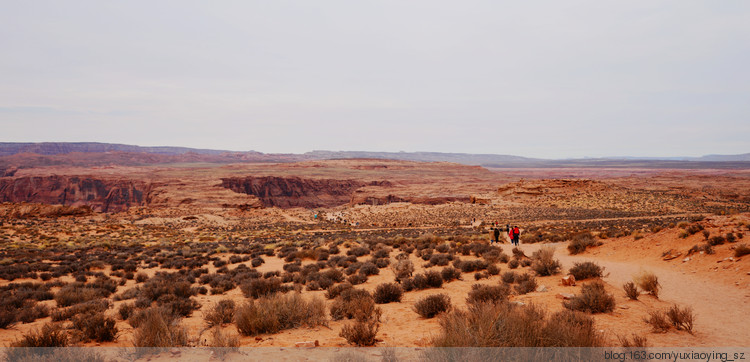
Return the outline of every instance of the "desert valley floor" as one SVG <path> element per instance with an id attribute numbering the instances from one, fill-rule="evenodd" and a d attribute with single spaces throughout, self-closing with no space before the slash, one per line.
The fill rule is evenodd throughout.
<path id="1" fill-rule="evenodd" d="M 482 302 L 496 302 L 525 313 L 541 312 L 539 327 L 552 318 L 573 318 L 583 325 L 592 320 L 590 340 L 596 345 L 701 346 L 749 346 L 746 318 L 750 313 L 750 265 L 747 242 L 750 231 L 750 171 L 739 169 L 640 169 L 596 168 L 492 169 L 454 164 L 361 159 L 264 164 L 182 164 L 143 166 L 44 166 L 13 170 L 0 179 L 0 337 L 1 346 L 18 345 L 28 336 L 50 328 L 65 336 L 67 346 L 128 346 L 148 344 L 149 310 L 173 314 L 167 321 L 176 345 L 266 347 L 374 345 L 420 347 L 460 343 L 445 328 Z M 520 226 L 520 246 L 512 247 L 503 229 L 500 243 L 490 244 L 494 223 Z M 284 302 L 308 314 L 290 316 L 280 309 L 271 326 L 263 323 L 264 306 Z M 635 282 L 637 300 L 629 298 L 623 285 Z M 444 301 L 415 306 L 437 293 Z M 668 318 L 670 310 L 686 313 L 681 321 Z M 358 326 L 367 329 L 354 336 L 341 331 Z M 659 279 L 657 288 L 643 281 L 649 274 Z M 579 275 L 574 285 L 562 285 L 569 274 Z M 529 340 L 507 341 L 500 345 L 520 345 Z M 556 341 L 566 346 L 582 341 Z"/>

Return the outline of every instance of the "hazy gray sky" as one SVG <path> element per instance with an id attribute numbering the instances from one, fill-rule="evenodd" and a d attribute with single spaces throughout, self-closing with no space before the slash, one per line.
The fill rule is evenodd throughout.
<path id="1" fill-rule="evenodd" d="M 0 13 L 0 141 L 87 141 L 294 153 L 312 150 L 427 151 L 508 154 L 549 158 L 625 155 L 640 156 L 693 156 L 714 153 L 750 153 L 750 2 L 746 1 L 402 1 L 95 1 L 4 1 Z"/>

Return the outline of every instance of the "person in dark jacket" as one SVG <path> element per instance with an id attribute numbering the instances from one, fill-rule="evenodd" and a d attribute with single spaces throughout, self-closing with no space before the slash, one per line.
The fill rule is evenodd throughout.
<path id="1" fill-rule="evenodd" d="M 518 246 L 519 244 L 520 230 L 518 226 L 515 226 L 513 229 L 512 234 L 513 232 L 513 242 L 515 246 Z"/>
<path id="2" fill-rule="evenodd" d="M 500 231 L 499 227 L 495 227 L 494 229 L 493 227 L 494 241 L 500 243 L 499 237 L 500 235 Z"/>

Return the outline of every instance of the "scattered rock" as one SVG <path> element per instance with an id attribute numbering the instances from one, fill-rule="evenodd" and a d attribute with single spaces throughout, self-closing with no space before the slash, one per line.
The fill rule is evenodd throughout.
<path id="1" fill-rule="evenodd" d="M 574 294 L 566 293 L 559 293 L 555 296 L 558 298 L 566 300 L 570 299 L 574 297 Z"/>
<path id="2" fill-rule="evenodd" d="M 173 356 L 177 356 L 181 354 L 180 350 L 175 348 L 171 350 L 170 351 L 171 355 Z"/>
<path id="3" fill-rule="evenodd" d="M 313 341 L 296 342 L 294 347 L 305 347 L 307 348 L 316 347 L 320 346 L 319 345 L 319 344 L 318 340 Z"/>
<path id="4" fill-rule="evenodd" d="M 520 301 L 512 301 L 509 303 L 515 304 L 520 306 L 524 306 L 526 304 Z"/>
<path id="5" fill-rule="evenodd" d="M 673 249 L 670 249 L 670 250 L 663 254 L 663 260 L 667 261 L 668 260 L 672 260 L 682 255 L 682 253 Z"/>
<path id="6" fill-rule="evenodd" d="M 547 287 L 543 285 L 541 285 L 537 287 L 536 292 L 545 292 L 547 291 Z"/>
<path id="7" fill-rule="evenodd" d="M 689 257 L 687 257 L 682 260 L 683 263 L 691 260 L 691 258 Z"/>
<path id="8" fill-rule="evenodd" d="M 619 306 L 620 309 L 629 309 L 629 306 L 623 305 Z"/>
<path id="9" fill-rule="evenodd" d="M 576 281 L 574 276 L 572 275 L 567 275 L 569 276 L 562 277 L 562 279 L 561 281 L 563 286 L 574 286 L 576 285 Z"/>

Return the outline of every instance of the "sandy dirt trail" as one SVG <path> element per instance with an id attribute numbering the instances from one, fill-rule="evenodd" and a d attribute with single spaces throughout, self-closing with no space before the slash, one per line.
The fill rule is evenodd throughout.
<path id="1" fill-rule="evenodd" d="M 750 293 L 737 287 L 712 280 L 707 276 L 672 270 L 659 265 L 617 261 L 598 256 L 585 255 L 569 255 L 566 249 L 567 243 L 555 243 L 551 244 L 540 244 L 520 245 L 521 249 L 528 255 L 542 246 L 551 246 L 556 248 L 556 256 L 563 265 L 565 271 L 576 262 L 592 261 L 605 268 L 605 274 L 610 273 L 603 280 L 616 288 L 621 290 L 621 285 L 632 280 L 632 276 L 645 269 L 656 274 L 662 287 L 659 297 L 660 300 L 684 306 L 692 307 L 696 316 L 695 328 L 696 333 L 710 336 L 709 345 L 716 346 L 750 346 L 750 336 L 747 332 L 746 318 L 750 315 Z M 511 256 L 512 245 L 502 244 L 503 250 Z"/>

